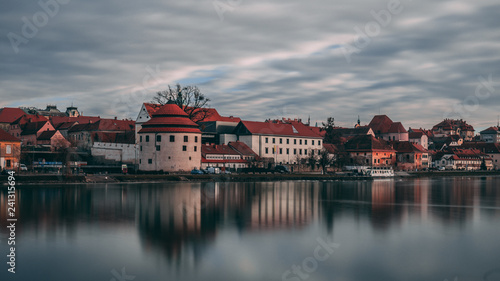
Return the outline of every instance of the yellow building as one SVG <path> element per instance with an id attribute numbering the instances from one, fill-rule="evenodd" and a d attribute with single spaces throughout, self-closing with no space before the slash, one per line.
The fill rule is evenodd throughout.
<path id="1" fill-rule="evenodd" d="M 21 140 L 11 135 L 4 130 L 0 128 L 0 170 L 9 169 L 9 170 L 16 169 L 19 167 L 20 154 L 21 150 Z"/>

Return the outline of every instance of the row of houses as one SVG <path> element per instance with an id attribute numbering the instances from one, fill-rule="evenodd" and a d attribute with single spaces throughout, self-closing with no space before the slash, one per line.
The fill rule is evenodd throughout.
<path id="1" fill-rule="evenodd" d="M 360 120 L 353 128 L 333 127 L 333 133 L 338 136 L 335 143 L 324 143 L 326 131 L 297 119 L 269 119 L 263 122 L 249 121 L 232 116 L 222 116 L 214 108 L 204 109 L 202 113 L 189 117 L 186 110 L 169 101 L 166 105 L 143 103 L 135 121 L 112 119 L 81 115 L 76 107 L 68 107 L 66 112 L 61 112 L 53 105 L 44 110 L 29 108 L 5 108 L 0 111 L 0 130 L 15 139 L 0 140 L 4 159 L 7 145 L 14 146 L 9 141 L 17 140 L 19 154 L 32 155 L 24 158 L 28 163 L 42 160 L 71 149 L 93 164 L 106 165 L 128 164 L 143 171 L 188 171 L 195 168 L 220 167 L 235 169 L 258 165 L 300 165 L 311 159 L 318 159 L 325 150 L 332 160 L 329 166 L 350 165 L 389 166 L 402 170 L 418 170 L 444 167 L 448 169 L 499 169 L 498 126 L 482 131 L 480 139 L 474 136 L 474 128 L 462 120 L 445 120 L 437 124 L 431 130 L 406 128 L 401 122 L 395 122 L 385 115 L 375 115 L 368 125 L 361 126 Z M 1 160 L 1 168 L 15 168 L 21 160 Z"/>

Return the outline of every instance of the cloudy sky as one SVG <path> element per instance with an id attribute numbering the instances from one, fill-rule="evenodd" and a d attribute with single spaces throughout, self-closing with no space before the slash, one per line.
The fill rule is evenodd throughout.
<path id="1" fill-rule="evenodd" d="M 150 101 L 155 92 L 175 83 L 197 86 L 212 99 L 211 105 L 225 115 L 234 115 L 250 120 L 286 117 L 307 119 L 309 114 L 313 124 L 333 115 L 338 125 L 352 126 L 360 115 L 362 123 L 368 123 L 372 117 L 380 112 L 409 127 L 430 127 L 445 117 L 464 118 L 478 129 L 497 124 L 500 102 L 500 3 L 496 0 L 475 1 L 347 0 L 202 0 L 163 1 L 27 0 L 3 0 L 0 6 L 0 106 L 44 106 L 55 103 L 62 109 L 73 103 L 86 115 L 114 116 L 136 118 L 141 102 Z"/>

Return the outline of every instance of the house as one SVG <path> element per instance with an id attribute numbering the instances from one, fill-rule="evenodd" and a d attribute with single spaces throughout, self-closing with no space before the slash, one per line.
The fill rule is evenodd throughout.
<path id="1" fill-rule="evenodd" d="M 142 124 L 142 128 L 139 132 L 139 170 L 146 171 L 188 171 L 201 166 L 201 132 L 198 124 L 189 119 L 188 115 L 178 106 L 175 103 L 169 102 L 156 111 L 152 116 L 150 120 Z"/>
<path id="2" fill-rule="evenodd" d="M 41 122 L 45 122 L 48 120 L 45 117 L 37 114 L 33 115 L 25 114 L 20 117 L 11 123 L 10 126 L 9 133 L 14 136 L 18 138 L 20 138 L 23 130 L 29 122 L 30 123 Z"/>
<path id="3" fill-rule="evenodd" d="M 372 129 L 375 136 L 389 141 L 408 141 L 409 139 L 407 130 L 404 127 L 401 122 L 394 122 L 386 115 L 375 115 L 371 121 L 368 126 Z"/>
<path id="4" fill-rule="evenodd" d="M 71 143 L 68 141 L 66 139 L 58 130 L 51 130 L 47 131 L 43 131 L 37 138 L 36 143 L 37 145 L 50 147 L 51 151 L 53 151 L 63 149 L 71 146 Z"/>
<path id="5" fill-rule="evenodd" d="M 231 116 L 228 117 L 220 115 L 217 110 L 211 108 L 207 109 L 207 113 L 203 121 L 196 122 L 200 125 L 200 128 L 203 134 L 202 137 L 202 143 L 227 144 L 232 141 L 236 141 L 236 135 L 232 134 L 234 130 L 241 120 L 240 118 Z"/>
<path id="6" fill-rule="evenodd" d="M 428 142 L 431 143 L 428 148 L 435 150 L 444 150 L 449 147 L 456 147 L 461 146 L 464 142 L 464 140 L 458 135 L 449 135 L 451 136 L 441 137 L 434 137 Z"/>
<path id="7" fill-rule="evenodd" d="M 445 119 L 441 122 L 433 126 L 432 131 L 435 137 L 446 137 L 454 135 L 458 135 L 465 141 L 472 141 L 474 137 L 474 128 L 470 125 L 464 120 Z"/>
<path id="8" fill-rule="evenodd" d="M 93 132 L 91 137 L 94 141 L 91 150 L 91 154 L 94 158 L 94 162 L 100 164 L 128 164 L 135 165 L 137 157 L 135 139 L 135 131 L 128 131 L 126 132 Z"/>
<path id="9" fill-rule="evenodd" d="M 21 140 L 11 135 L 4 130 L 0 128 L 0 170 L 9 169 L 15 169 L 19 167 L 20 156 L 21 152 Z"/>
<path id="10" fill-rule="evenodd" d="M 10 108 L 7 107 L 0 109 L 0 129 L 7 131 L 11 130 L 10 129 L 10 124 L 22 116 L 26 114 L 22 109 L 16 108 Z"/>
<path id="11" fill-rule="evenodd" d="M 396 151 L 396 165 L 397 169 L 402 170 L 418 170 L 425 169 L 429 167 L 429 155 L 427 151 L 424 147 L 419 144 L 413 143 L 409 141 L 404 142 L 393 142 L 391 143 L 393 147 Z"/>
<path id="12" fill-rule="evenodd" d="M 267 162 L 271 162 L 283 164 L 296 164 L 299 160 L 307 158 L 311 154 L 317 155 L 322 148 L 322 137 L 311 130 L 310 127 L 304 124 L 299 120 L 284 120 L 268 120 L 264 122 L 250 121 L 240 121 L 233 132 L 236 136 L 238 141 L 242 142 L 249 146 L 251 150 L 258 154 L 260 158 L 265 158 Z"/>
<path id="13" fill-rule="evenodd" d="M 93 146 L 94 142 L 98 140 L 95 133 L 98 132 L 122 133 L 129 132 L 133 132 L 135 127 L 134 121 L 128 120 L 120 120 L 116 119 L 100 119 L 94 123 L 77 124 L 68 129 L 68 139 L 74 143 L 81 150 L 90 152 Z"/>
<path id="14" fill-rule="evenodd" d="M 487 129 L 480 132 L 480 137 L 482 141 L 492 143 L 500 143 L 500 126 L 496 126 L 494 127 L 490 127 Z"/>
<path id="15" fill-rule="evenodd" d="M 243 159 L 249 162 L 252 162 L 259 161 L 259 157 L 258 154 L 253 151 L 249 146 L 244 143 L 240 141 L 236 141 L 234 142 L 229 142 L 228 145 L 230 147 L 239 153 Z"/>
<path id="16" fill-rule="evenodd" d="M 23 126 L 21 126 L 21 132 L 20 137 L 22 141 L 23 145 L 29 146 L 33 145 L 37 145 L 37 139 L 43 132 L 48 131 L 54 131 L 55 129 L 50 122 L 51 121 L 46 120 L 44 121 L 35 122 L 31 123 L 27 123 Z"/>
<path id="17" fill-rule="evenodd" d="M 496 170 L 500 169 L 500 143 L 482 142 L 467 142 L 462 145 L 463 148 L 473 148 L 477 149 L 482 153 L 489 156 L 492 160 L 492 169 Z"/>
<path id="18" fill-rule="evenodd" d="M 348 154 L 348 165 L 380 166 L 392 166 L 396 161 L 396 150 L 391 147 L 387 141 L 370 135 L 365 135 L 361 136 L 357 136 L 348 141 L 345 145 L 345 150 Z"/>
<path id="19" fill-rule="evenodd" d="M 413 129 L 409 128 L 409 141 L 412 143 L 420 145 L 425 149 L 427 150 L 429 147 L 429 138 L 428 136 L 423 129 Z"/>
<path id="20" fill-rule="evenodd" d="M 468 149 L 460 148 L 451 148 L 446 151 L 441 152 L 434 161 L 434 166 L 438 168 L 443 167 L 448 170 L 480 170 L 483 164 L 487 171 L 493 169 L 493 165 L 492 160 L 488 155 L 481 152 L 480 150 L 472 148 Z"/>
<path id="21" fill-rule="evenodd" d="M 249 161 L 244 159 L 240 153 L 228 145 L 206 144 L 202 144 L 201 149 L 202 156 L 201 161 L 201 166 L 204 170 L 209 167 L 220 167 L 224 170 L 229 169 L 235 170 L 239 168 L 247 168 L 249 165 Z"/>

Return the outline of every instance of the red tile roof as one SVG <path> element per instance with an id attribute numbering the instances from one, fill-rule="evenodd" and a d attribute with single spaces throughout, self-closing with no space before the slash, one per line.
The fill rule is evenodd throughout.
<path id="1" fill-rule="evenodd" d="M 488 133 L 492 133 L 494 134 L 498 133 L 499 130 L 500 132 L 500 127 L 496 127 L 497 126 L 493 127 L 490 127 L 480 132 L 482 134 Z"/>
<path id="2" fill-rule="evenodd" d="M 21 142 L 21 140 L 13 136 L 4 130 L 2 129 L 0 129 L 0 141 L 17 142 Z"/>
<path id="3" fill-rule="evenodd" d="M 395 152 L 395 150 L 385 141 L 381 139 L 376 138 L 371 135 L 363 135 L 361 136 L 355 136 L 345 144 L 346 151 L 386 151 Z"/>
<path id="4" fill-rule="evenodd" d="M 144 103 L 144 105 L 150 117 L 162 106 L 159 104 L 148 103 Z"/>
<path id="5" fill-rule="evenodd" d="M 388 131 L 388 133 L 407 133 L 406 129 L 403 126 L 401 122 L 394 122 L 391 126 Z"/>
<path id="6" fill-rule="evenodd" d="M 240 153 L 239 153 L 231 147 L 227 145 L 202 145 L 201 149 L 203 157 L 204 156 L 208 154 L 230 155 L 240 155 Z"/>
<path id="7" fill-rule="evenodd" d="M 247 156 L 251 156 L 258 157 L 258 154 L 253 151 L 248 145 L 243 142 L 239 141 L 235 141 L 237 142 L 229 142 L 228 145 L 237 151 L 242 155 Z"/>
<path id="8" fill-rule="evenodd" d="M 37 140 L 51 140 L 51 138 L 55 135 L 57 131 L 53 130 L 49 131 L 45 131 L 40 134 L 37 138 Z"/>
<path id="9" fill-rule="evenodd" d="M 66 117 L 68 116 L 52 116 L 51 115 L 50 120 L 54 126 L 56 126 L 61 123 L 66 122 L 77 122 L 81 124 L 91 123 L 95 123 L 101 119 L 100 117 L 90 116 Z"/>
<path id="10" fill-rule="evenodd" d="M 425 148 L 418 144 L 414 144 L 408 141 L 395 141 L 390 143 L 392 144 L 392 145 L 395 150 L 400 153 L 426 153 L 427 151 Z"/>
<path id="11" fill-rule="evenodd" d="M 379 134 L 381 133 L 383 134 L 388 132 L 394 122 L 386 115 L 375 115 L 371 121 L 368 126 L 373 130 L 375 134 Z"/>
<path id="12" fill-rule="evenodd" d="M 265 122 L 247 121 L 241 121 L 235 130 L 239 130 L 239 127 L 243 126 L 247 129 L 250 134 L 268 135 L 287 136 L 300 137 L 319 138 L 323 138 L 311 130 L 311 127 L 307 126 L 300 122 L 296 122 L 286 123 L 279 121 L 275 122 L 269 121 Z"/>
<path id="13" fill-rule="evenodd" d="M 333 144 L 323 143 L 323 147 L 331 154 L 336 154 L 339 150 L 337 146 Z"/>
<path id="14" fill-rule="evenodd" d="M 23 126 L 28 123 L 46 121 L 48 121 L 49 120 L 45 117 L 41 115 L 37 114 L 33 115 L 29 114 L 25 114 L 10 124 L 14 125 L 18 125 Z"/>
<path id="15" fill-rule="evenodd" d="M 48 123 L 50 124 L 51 123 L 47 120 L 44 120 L 46 121 L 34 122 L 25 124 L 25 125 L 22 129 L 21 135 L 32 135 L 38 133 L 39 130 Z M 52 129 L 54 129 L 53 126 Z"/>
<path id="16" fill-rule="evenodd" d="M 469 125 L 465 120 L 446 119 L 432 127 L 434 128 L 431 129 L 434 131 L 440 130 L 438 129 L 441 128 L 445 130 L 455 130 L 459 128 L 463 131 L 474 131 L 474 130 L 473 126 Z"/>
<path id="17" fill-rule="evenodd" d="M 9 124 L 13 122 L 22 116 L 27 114 L 21 109 L 19 108 L 9 108 L 8 107 L 0 109 L 0 123 L 9 123 Z"/>

